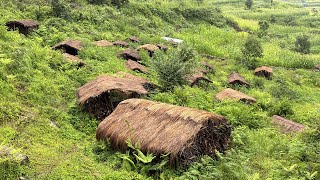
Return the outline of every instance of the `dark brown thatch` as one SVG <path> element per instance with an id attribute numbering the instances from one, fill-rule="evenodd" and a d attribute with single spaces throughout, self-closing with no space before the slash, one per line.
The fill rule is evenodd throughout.
<path id="1" fill-rule="evenodd" d="M 76 56 L 66 53 L 64 53 L 63 56 L 68 60 L 73 63 L 76 63 L 77 67 L 80 68 L 86 65 L 85 62 L 84 62 L 79 58 Z"/>
<path id="2" fill-rule="evenodd" d="M 300 132 L 304 130 L 305 128 L 305 126 L 301 124 L 288 120 L 280 116 L 276 115 L 273 116 L 273 121 L 272 121 L 274 125 L 279 127 L 281 131 L 285 133 L 292 132 Z"/>
<path id="3" fill-rule="evenodd" d="M 73 55 L 78 55 L 78 51 L 80 51 L 83 47 L 83 43 L 81 41 L 75 40 L 66 40 L 64 41 L 59 43 L 53 47 L 53 49 L 58 50 L 62 50 L 66 53 Z"/>
<path id="4" fill-rule="evenodd" d="M 220 101 L 231 99 L 232 100 L 236 100 L 244 102 L 251 104 L 256 103 L 256 99 L 245 94 L 241 92 L 234 90 L 230 88 L 227 88 L 215 95 L 217 96 L 214 97 Z"/>
<path id="5" fill-rule="evenodd" d="M 113 46 L 113 43 L 109 41 L 105 40 L 102 40 L 94 42 L 96 46 L 103 47 Z"/>
<path id="6" fill-rule="evenodd" d="M 108 76 L 104 75 L 105 76 L 100 76 L 84 85 L 78 89 L 77 93 L 78 101 L 79 105 L 81 106 L 91 114 L 98 119 L 101 120 L 110 114 L 118 104 L 123 100 L 130 98 L 134 98 L 143 96 L 148 94 L 149 88 L 152 87 L 148 81 L 139 77 L 134 78 L 132 74 L 130 78 L 121 78 Z"/>
<path id="7" fill-rule="evenodd" d="M 157 44 L 157 47 L 161 50 L 166 52 L 168 50 L 168 46 L 161 44 Z"/>
<path id="8" fill-rule="evenodd" d="M 140 41 L 141 40 L 137 37 L 134 36 L 130 37 L 127 39 L 134 43 L 139 43 Z"/>
<path id="9" fill-rule="evenodd" d="M 182 165 L 186 165 L 195 160 L 202 155 L 215 156 L 215 150 L 222 152 L 226 150 L 228 145 L 231 132 L 231 127 L 224 117 L 209 112 L 183 107 L 140 99 L 129 99 L 120 103 L 113 113 L 101 122 L 97 129 L 96 136 L 98 140 L 110 140 L 112 147 L 122 150 L 127 150 L 126 140 L 130 140 L 135 144 L 140 144 L 142 152 L 149 152 L 159 156 L 162 154 L 170 154 L 171 163 L 176 163 Z"/>
<path id="10" fill-rule="evenodd" d="M 206 54 L 201 54 L 201 57 L 205 58 L 209 60 L 223 60 L 221 61 L 226 60 L 228 59 L 224 57 L 219 57 Z"/>
<path id="11" fill-rule="evenodd" d="M 113 41 L 113 45 L 123 47 L 129 47 L 129 44 L 128 43 L 124 41 L 119 40 L 114 42 Z"/>
<path id="12" fill-rule="evenodd" d="M 127 49 L 122 51 L 118 54 L 118 58 L 123 58 L 127 60 L 132 59 L 130 60 L 139 61 L 141 60 L 141 56 L 139 55 L 137 51 L 129 49 Z"/>
<path id="13" fill-rule="evenodd" d="M 196 85 L 200 85 L 203 82 L 207 84 L 210 83 L 212 83 L 212 81 L 206 77 L 204 75 L 202 72 L 197 72 L 197 73 L 193 75 L 188 79 L 189 83 L 189 84 L 191 87 Z"/>
<path id="14" fill-rule="evenodd" d="M 268 79 L 271 79 L 272 77 L 273 72 L 272 68 L 266 66 L 262 66 L 260 67 L 255 69 L 254 73 L 256 76 L 260 76 L 264 77 Z"/>
<path id="15" fill-rule="evenodd" d="M 6 23 L 6 25 L 9 29 L 10 30 L 19 30 L 19 33 L 26 35 L 30 34 L 33 30 L 35 30 L 39 28 L 39 23 L 33 20 L 16 20 L 14 21 L 10 21 Z"/>
<path id="16" fill-rule="evenodd" d="M 235 72 L 231 73 L 228 77 L 228 83 L 232 85 L 248 86 L 249 86 L 249 83 L 238 73 Z"/>
<path id="17" fill-rule="evenodd" d="M 143 45 L 138 47 L 136 50 L 139 51 L 142 49 L 143 49 L 149 52 L 150 57 L 152 57 L 155 51 L 160 49 L 159 48 L 159 47 L 155 45 L 151 44 L 145 44 Z"/>
<path id="18" fill-rule="evenodd" d="M 148 71 L 146 67 L 142 65 L 135 61 L 129 59 L 126 63 L 126 67 L 131 70 L 136 71 L 143 73 L 147 73 Z"/>

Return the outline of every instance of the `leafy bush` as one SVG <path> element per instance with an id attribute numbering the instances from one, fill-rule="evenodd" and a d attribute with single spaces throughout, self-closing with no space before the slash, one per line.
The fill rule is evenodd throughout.
<path id="1" fill-rule="evenodd" d="M 245 4 L 248 9 L 252 9 L 253 4 L 253 0 L 246 0 Z"/>
<path id="2" fill-rule="evenodd" d="M 296 39 L 295 46 L 295 50 L 298 52 L 305 54 L 309 54 L 310 52 L 310 50 L 311 44 L 309 40 L 309 36 L 303 35 L 302 36 L 298 36 Z"/>
<path id="3" fill-rule="evenodd" d="M 159 83 L 164 90 L 172 90 L 176 86 L 181 86 L 187 83 L 187 78 L 191 75 L 196 64 L 196 56 L 192 48 L 186 45 L 180 45 L 177 50 L 170 51 L 167 55 L 160 51 L 155 53 L 155 57 L 151 61 L 151 65 L 156 74 Z"/>
<path id="4" fill-rule="evenodd" d="M 267 35 L 267 30 L 269 27 L 269 23 L 266 21 L 259 21 L 258 25 L 259 23 L 259 26 L 258 37 L 262 37 L 266 35 Z"/>
<path id="5" fill-rule="evenodd" d="M 53 16 L 63 18 L 68 18 L 69 16 L 69 10 L 67 6 L 63 1 L 59 0 L 51 0 L 51 10 L 52 8 L 51 12 Z"/>
<path id="6" fill-rule="evenodd" d="M 257 39 L 252 36 L 249 36 L 246 41 L 243 48 L 242 47 L 242 52 L 241 63 L 245 65 L 247 67 L 251 69 L 255 68 L 257 65 L 257 58 L 259 58 L 263 57 L 263 51 L 262 47 L 260 43 Z"/>
<path id="7" fill-rule="evenodd" d="M 286 116 L 295 114 L 294 113 L 294 112 L 292 108 L 292 103 L 289 102 L 291 101 L 285 100 L 281 101 L 273 101 L 269 107 L 269 114 L 270 116 L 275 115 Z"/>

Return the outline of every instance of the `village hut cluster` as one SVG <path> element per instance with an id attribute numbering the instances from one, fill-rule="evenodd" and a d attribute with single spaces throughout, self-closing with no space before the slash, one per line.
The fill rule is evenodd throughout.
<path id="1" fill-rule="evenodd" d="M 101 121 L 96 132 L 96 139 L 104 141 L 110 141 L 113 148 L 125 151 L 128 147 L 126 142 L 129 138 L 133 143 L 140 144 L 142 152 L 153 153 L 159 157 L 162 154 L 170 154 L 170 162 L 174 164 L 187 165 L 203 155 L 215 156 L 215 151 L 223 152 L 228 148 L 232 128 L 225 117 L 205 111 L 146 100 L 144 99 L 157 88 L 154 84 L 146 79 L 122 72 L 112 75 L 101 75 L 85 84 L 77 90 L 78 104 L 86 111 L 94 117 Z M 161 44 L 139 44 L 143 42 L 136 35 L 123 40 L 118 40 L 113 42 L 106 40 L 101 40 L 91 43 L 102 48 L 113 46 L 118 46 L 124 49 L 118 53 L 117 57 L 123 59 L 126 66 L 129 70 L 136 71 L 142 73 L 148 73 L 148 68 L 142 64 L 139 51 L 144 50 L 152 57 L 156 51 L 167 51 L 169 46 Z M 241 101 L 250 105 L 256 103 L 257 99 L 237 90 L 233 89 L 234 86 L 240 86 L 249 87 L 250 83 L 241 75 L 237 72 L 232 72 L 227 78 L 227 82 L 230 87 L 222 90 L 214 96 L 214 99 L 220 101 L 230 100 L 235 101 Z M 78 56 L 80 51 L 85 47 L 84 43 L 78 40 L 73 40 L 69 39 L 56 44 L 52 49 L 62 51 L 64 57 L 70 61 L 77 63 L 78 69 L 86 65 Z M 226 58 L 221 58 L 208 55 L 201 56 L 209 61 L 201 61 L 201 68 L 197 70 L 193 76 L 189 77 L 188 81 L 190 86 L 195 86 L 204 83 L 208 84 L 213 82 L 206 75 L 215 71 L 213 66 L 208 62 L 211 60 L 226 60 Z M 293 132 L 300 132 L 304 130 L 304 126 L 276 115 L 274 115 L 272 123 L 284 133 Z M 22 34 L 27 35 L 38 28 L 39 24 L 32 20 L 19 20 L 6 23 L 9 30 L 17 30 Z M 272 80 L 273 70 L 271 67 L 263 66 L 254 70 L 253 74 L 268 80 Z M 161 37 L 174 47 L 183 42 L 183 40 L 166 37 Z M 13 151 L 8 147 L 3 147 L 0 151 L 0 155 L 4 155 L 8 156 Z M 15 155 L 24 163 L 29 161 L 28 157 L 22 154 Z M 132 43 L 138 43 L 137 49 L 130 47 Z M 318 64 L 315 69 L 320 70 L 320 66 Z"/>

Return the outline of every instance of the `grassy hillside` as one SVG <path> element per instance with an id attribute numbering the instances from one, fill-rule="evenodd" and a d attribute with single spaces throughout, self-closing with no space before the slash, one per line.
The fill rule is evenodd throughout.
<path id="1" fill-rule="evenodd" d="M 11 146 L 29 157 L 30 163 L 21 165 L 14 160 L 0 157 L 0 179 L 16 179 L 21 176 L 31 179 L 195 179 L 320 179 L 320 72 L 314 71 L 315 64 L 320 64 L 320 26 L 319 15 L 313 14 L 311 10 L 289 2 L 274 1 L 273 5 L 266 1 L 254 1 L 253 10 L 245 9 L 244 1 L 234 0 L 205 0 L 200 5 L 196 1 L 186 0 L 182 1 L 156 0 L 145 1 L 139 0 L 130 0 L 130 3 L 119 8 L 109 5 L 93 5 L 84 0 L 70 1 L 60 0 L 61 8 L 57 11 L 53 10 L 51 1 L 41 0 L 7 1 L 0 0 L 0 146 Z M 143 75 L 126 70 L 124 62 L 115 55 L 124 48 L 116 47 L 101 48 L 95 46 L 90 42 L 103 39 L 111 41 L 126 39 L 131 36 L 139 36 L 144 43 L 160 43 L 163 35 L 182 39 L 192 47 L 199 54 L 198 61 L 208 60 L 199 55 L 206 54 L 226 58 L 226 60 L 210 60 L 216 71 L 207 76 L 213 81 L 208 88 L 182 86 L 166 92 L 158 91 L 147 98 L 151 100 L 200 109 L 224 115 L 234 127 L 230 150 L 224 154 L 218 154 L 217 158 L 203 157 L 185 169 L 171 169 L 166 166 L 148 172 L 149 164 L 137 163 L 135 168 L 128 168 L 123 158 L 125 154 L 114 150 L 108 145 L 95 140 L 95 131 L 99 122 L 78 107 L 75 93 L 77 88 L 101 74 L 112 74 L 122 71 L 145 77 L 157 84 L 157 79 L 154 73 Z M 266 21 L 270 24 L 266 35 L 257 39 L 261 42 L 265 55 L 258 59 L 258 65 L 272 66 L 274 71 L 273 80 L 268 80 L 253 75 L 253 71 L 238 63 L 243 47 L 250 31 L 255 37 L 259 31 L 259 21 Z M 251 105 L 233 101 L 219 102 L 212 97 L 227 86 L 227 75 L 236 70 L 252 84 L 249 88 L 234 87 L 257 99 L 257 104 Z M 86 45 L 78 56 L 88 64 L 84 68 L 76 69 L 75 65 L 65 60 L 60 52 L 52 50 L 52 46 L 61 41 L 69 38 L 83 41 Z M 41 23 L 41 28 L 28 37 L 12 31 L 8 31 L 4 24 L 11 19 L 34 19 Z M 283 134 L 271 125 L 271 116 L 277 114 L 307 126 L 307 130 L 299 134 Z M 311 44 L 310 54 L 300 54 L 294 50 L 296 37 L 300 35 L 309 35 Z M 244 32 L 237 32 L 230 26 L 230 22 L 237 23 Z M 140 53 L 147 64 L 150 60 L 145 53 Z M 137 44 L 129 44 L 135 48 Z"/>

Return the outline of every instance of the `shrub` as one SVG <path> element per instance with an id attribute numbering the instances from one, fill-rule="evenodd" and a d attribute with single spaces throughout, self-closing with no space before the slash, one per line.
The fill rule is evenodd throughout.
<path id="1" fill-rule="evenodd" d="M 248 9 L 251 9 L 253 5 L 253 0 L 246 0 L 245 4 Z"/>
<path id="2" fill-rule="evenodd" d="M 177 86 L 181 86 L 187 83 L 187 77 L 192 74 L 196 63 L 196 56 L 194 53 L 193 49 L 185 45 L 179 47 L 175 51 L 171 51 L 167 54 L 160 52 L 155 52 L 155 57 L 151 60 L 151 64 L 152 68 L 155 72 L 158 79 L 159 84 L 162 86 L 163 90 L 170 90 Z"/>
<path id="3" fill-rule="evenodd" d="M 310 52 L 310 50 L 311 44 L 309 40 L 309 36 L 303 35 L 302 36 L 298 36 L 296 39 L 295 46 L 295 50 L 298 52 L 305 54 L 309 54 Z"/>
<path id="4" fill-rule="evenodd" d="M 273 101 L 270 107 L 269 108 L 269 114 L 270 116 L 275 115 L 286 116 L 295 114 L 294 113 L 294 112 L 292 108 L 292 106 L 290 102 L 291 101 L 285 100 L 281 101 Z"/>
<path id="5" fill-rule="evenodd" d="M 259 58 L 263 57 L 263 51 L 262 47 L 260 43 L 257 39 L 252 36 L 249 36 L 246 41 L 243 48 L 242 47 L 242 52 L 241 63 L 245 65 L 247 67 L 251 69 L 256 67 L 257 65 L 257 58 Z"/>
<path id="6" fill-rule="evenodd" d="M 262 37 L 266 35 L 267 35 L 267 30 L 269 27 L 269 23 L 266 21 L 259 21 L 258 25 L 259 23 L 259 26 L 258 37 Z"/>
<path id="7" fill-rule="evenodd" d="M 56 17 L 65 18 L 69 17 L 69 11 L 67 6 L 60 0 L 51 0 L 51 11 L 52 15 Z"/>

